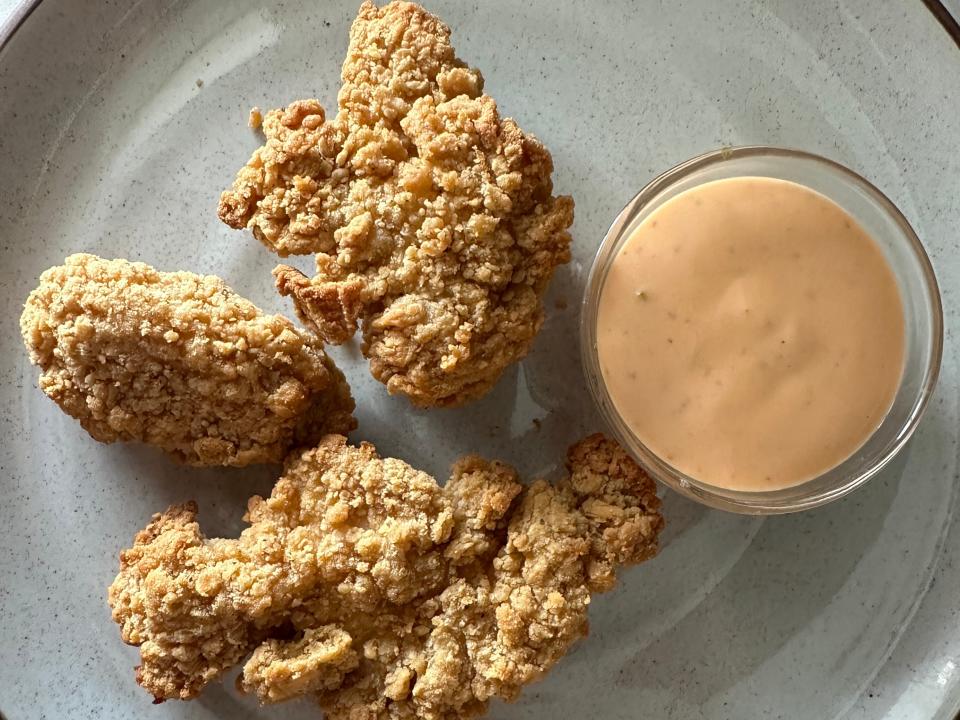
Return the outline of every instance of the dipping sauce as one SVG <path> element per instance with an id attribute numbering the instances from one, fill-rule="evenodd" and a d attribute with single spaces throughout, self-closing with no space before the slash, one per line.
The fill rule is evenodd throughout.
<path id="1" fill-rule="evenodd" d="M 599 296 L 597 340 L 600 367 L 610 398 L 626 424 L 648 449 L 680 471 L 704 483 L 735 490 L 768 491 L 796 485 L 820 475 L 850 457 L 880 425 L 898 390 L 904 363 L 904 313 L 896 280 L 879 246 L 847 212 L 827 197 L 796 183 L 772 178 L 740 177 L 706 183 L 683 192 L 654 210 L 631 234 L 614 257 Z"/>

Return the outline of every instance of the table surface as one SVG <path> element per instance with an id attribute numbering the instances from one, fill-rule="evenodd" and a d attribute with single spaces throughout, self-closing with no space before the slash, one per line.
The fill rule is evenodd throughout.
<path id="1" fill-rule="evenodd" d="M 20 4 L 20 0 L 0 0 L 0 24 L 1 26 L 13 12 L 16 7 Z"/>

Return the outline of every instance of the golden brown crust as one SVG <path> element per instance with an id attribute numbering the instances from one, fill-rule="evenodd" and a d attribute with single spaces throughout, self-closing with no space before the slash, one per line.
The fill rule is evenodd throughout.
<path id="1" fill-rule="evenodd" d="M 41 366 L 40 388 L 100 442 L 137 440 L 156 445 L 179 460 L 194 465 L 244 465 L 280 461 L 291 447 L 313 443 L 328 432 L 347 432 L 354 427 L 352 399 L 343 376 L 324 353 L 321 343 L 279 316 L 267 315 L 229 289 L 219 278 L 183 272 L 161 273 L 145 264 L 78 254 L 42 274 L 37 288 L 29 296 L 21 317 L 21 332 L 33 363 Z"/>
<path id="2" fill-rule="evenodd" d="M 359 660 L 357 653 L 352 647 L 352 637 L 336 625 L 326 625 L 316 628 L 307 628 L 299 639 L 290 641 L 268 639 L 258 646 L 244 666 L 238 685 L 241 692 L 255 693 L 262 703 L 280 702 L 296 697 L 336 689 L 343 684 L 345 675 L 357 668 Z"/>
<path id="3" fill-rule="evenodd" d="M 350 447 L 341 436 L 327 436 L 318 447 L 290 459 L 270 498 L 249 501 L 248 527 L 238 540 L 206 539 L 198 532 L 194 506 L 176 506 L 156 518 L 121 557 L 121 570 L 109 591 L 109 601 L 124 640 L 142 648 L 138 681 L 158 699 L 195 697 L 204 685 L 249 655 L 239 686 L 269 703 L 305 693 L 315 694 L 331 720 L 363 718 L 444 720 L 480 716 L 492 697 L 515 699 L 524 685 L 541 677 L 586 631 L 590 594 L 611 588 L 616 567 L 653 557 L 663 523 L 653 483 L 618 445 L 595 435 L 570 449 L 567 478 L 554 485 L 540 481 L 524 489 L 509 466 L 472 457 L 459 461 L 445 487 L 399 460 L 379 458 L 371 444 Z"/>
<path id="4" fill-rule="evenodd" d="M 397 1 L 380 9 L 365 1 L 352 27 L 336 117 L 328 121 L 318 100 L 302 100 L 266 114 L 263 123 L 266 140 L 220 198 L 219 215 L 228 226 L 250 229 L 257 238 L 281 255 L 317 253 L 317 273 L 312 279 L 285 265 L 275 272 L 280 293 L 291 296 L 301 317 L 330 342 L 344 342 L 362 323 L 365 353 L 376 378 L 420 406 L 459 405 L 488 391 L 507 366 L 525 356 L 543 321 L 542 294 L 557 265 L 568 261 L 573 202 L 569 197 L 552 197 L 552 157 L 535 137 L 524 134 L 513 120 L 500 118 L 494 99 L 484 94 L 481 74 L 456 58 L 446 26 L 416 4 Z"/>

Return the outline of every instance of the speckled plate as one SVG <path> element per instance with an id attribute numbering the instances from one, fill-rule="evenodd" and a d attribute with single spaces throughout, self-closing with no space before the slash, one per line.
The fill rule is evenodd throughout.
<path id="1" fill-rule="evenodd" d="M 574 257 L 549 290 L 549 317 L 532 353 L 483 400 L 458 411 L 416 411 L 371 380 L 355 346 L 334 351 L 359 397 L 360 438 L 442 476 L 453 457 L 473 450 L 512 462 L 528 475 L 553 473 L 567 444 L 600 426 L 581 377 L 577 343 L 578 300 L 591 257 L 616 211 L 653 175 L 693 155 L 728 143 L 796 146 L 844 162 L 872 180 L 899 205 L 928 246 L 943 289 L 948 331 L 939 391 L 913 442 L 883 475 L 842 502 L 806 514 L 760 519 L 722 514 L 668 494 L 663 552 L 594 604 L 591 637 L 514 705 L 494 704 L 493 718 L 951 718 L 960 702 L 960 522 L 957 518 L 958 421 L 958 314 L 960 310 L 960 49 L 920 0 L 896 2 L 767 0 L 578 3 L 432 0 L 429 5 L 453 27 L 458 54 L 481 68 L 503 111 L 540 136 L 554 152 L 556 188 L 577 198 Z M 80 250 L 219 275 L 269 311 L 287 310 L 271 288 L 272 256 L 254 240 L 217 222 L 216 199 L 258 141 L 246 125 L 247 110 L 314 95 L 333 107 L 348 28 L 358 1 L 43 0 L 26 16 L 0 52 L 0 399 L 0 711 L 10 718 L 309 718 L 318 714 L 308 701 L 263 711 L 227 683 L 211 686 L 198 701 L 154 706 L 132 678 L 137 652 L 122 645 L 104 600 L 118 554 L 153 512 L 193 496 L 209 532 L 236 533 L 247 496 L 269 490 L 275 468 L 203 471 L 180 468 L 146 447 L 97 444 L 38 391 L 16 328 L 21 305 L 41 270 Z"/>

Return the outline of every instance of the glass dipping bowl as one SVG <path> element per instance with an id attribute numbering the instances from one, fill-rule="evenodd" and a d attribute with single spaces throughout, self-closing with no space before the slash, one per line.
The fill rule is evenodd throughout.
<path id="1" fill-rule="evenodd" d="M 802 151 L 760 146 L 749 146 L 719 150 L 691 159 L 656 177 L 629 202 L 610 226 L 594 260 L 585 291 L 580 326 L 582 360 L 589 388 L 612 432 L 651 475 L 673 489 L 708 506 L 744 514 L 771 514 L 792 512 L 816 507 L 841 497 L 867 482 L 894 458 L 915 430 L 936 384 L 942 354 L 943 320 L 939 290 L 931 263 L 915 232 L 895 205 L 871 183 L 836 162 Z M 599 301 L 611 262 L 634 229 L 657 208 L 679 193 L 711 181 L 742 176 L 778 178 L 806 186 L 833 200 L 855 218 L 879 245 L 896 278 L 903 303 L 905 326 L 904 370 L 892 406 L 877 429 L 855 453 L 840 464 L 810 480 L 791 487 L 766 491 L 739 491 L 716 486 L 682 473 L 643 445 L 621 417 L 609 395 L 600 369 L 597 346 L 597 321 Z"/>

